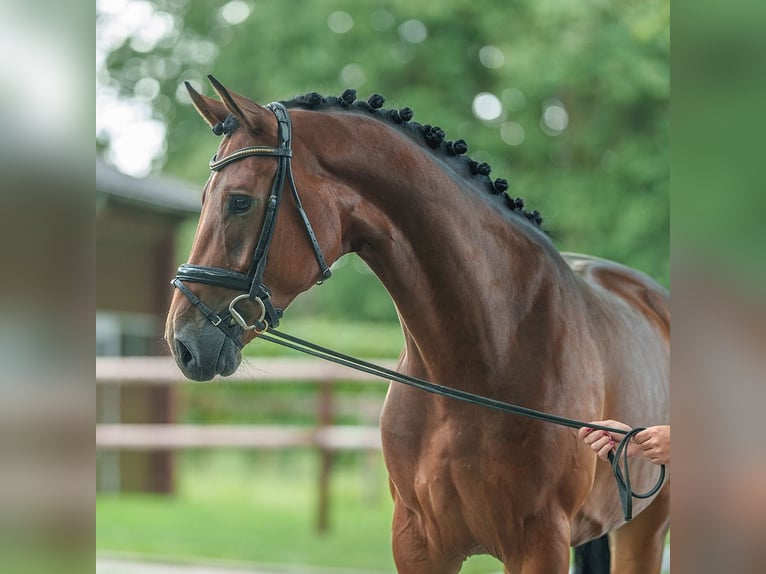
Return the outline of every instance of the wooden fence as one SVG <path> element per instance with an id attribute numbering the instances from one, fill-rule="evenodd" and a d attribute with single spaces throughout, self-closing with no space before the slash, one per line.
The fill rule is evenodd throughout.
<path id="1" fill-rule="evenodd" d="M 339 380 L 382 383 L 381 379 L 340 365 L 316 359 L 260 358 L 256 360 L 244 359 L 237 372 L 226 378 L 217 377 L 211 382 L 192 382 L 185 378 L 170 357 L 96 357 L 96 381 L 100 384 L 184 384 L 207 385 L 223 382 L 272 382 L 301 380 L 315 382 L 334 382 Z M 395 368 L 395 360 L 371 360 L 389 368 Z"/>
<path id="2" fill-rule="evenodd" d="M 317 528 L 321 531 L 328 530 L 329 496 L 332 460 L 335 452 L 343 450 L 373 451 L 381 449 L 378 426 L 342 426 L 333 424 L 334 414 L 333 387 L 337 381 L 354 381 L 363 384 L 385 384 L 381 379 L 334 364 L 314 359 L 265 358 L 250 362 L 245 360 L 236 373 L 224 379 L 219 378 L 207 383 L 193 383 L 185 379 L 170 357 L 96 357 L 96 382 L 100 385 L 162 385 L 193 384 L 213 385 L 223 383 L 249 384 L 302 381 L 318 384 L 320 389 L 316 406 L 315 427 L 305 427 L 278 425 L 199 425 L 177 424 L 97 424 L 96 429 L 96 446 L 99 451 L 132 450 L 147 451 L 226 447 L 232 448 L 279 449 L 302 447 L 316 448 L 319 453 Z M 375 361 L 393 369 L 395 362 L 388 360 Z"/>

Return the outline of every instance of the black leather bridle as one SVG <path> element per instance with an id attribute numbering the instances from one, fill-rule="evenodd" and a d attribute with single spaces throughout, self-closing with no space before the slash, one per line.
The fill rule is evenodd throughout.
<path id="1" fill-rule="evenodd" d="M 271 292 L 263 282 L 263 278 L 286 180 L 289 184 L 298 210 L 313 247 L 322 277 L 320 283 L 331 277 L 331 271 L 327 265 L 316 237 L 299 197 L 292 170 L 291 123 L 287 110 L 281 103 L 275 102 L 266 106 L 275 116 L 278 123 L 278 147 L 252 146 L 241 148 L 220 159 L 213 156 L 209 164 L 211 171 L 218 171 L 231 163 L 250 156 L 269 156 L 278 158 L 278 167 L 266 205 L 266 210 L 261 233 L 255 248 L 250 269 L 246 274 L 222 268 L 185 263 L 179 267 L 175 278 L 171 281 L 209 321 L 241 348 L 243 344 L 236 325 L 245 331 L 262 332 L 278 325 L 283 311 L 275 307 L 271 300 Z M 227 312 L 217 313 L 211 309 L 185 285 L 184 281 L 208 284 L 243 292 L 229 303 Z M 253 301 L 260 309 L 259 316 L 250 324 L 236 308 L 236 304 L 243 300 Z"/>

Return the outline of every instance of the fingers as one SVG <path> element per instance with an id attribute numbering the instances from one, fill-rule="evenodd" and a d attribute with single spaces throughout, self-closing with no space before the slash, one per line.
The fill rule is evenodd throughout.
<path id="1" fill-rule="evenodd" d="M 598 430 L 594 431 L 593 429 L 587 428 L 587 432 L 585 432 L 583 436 L 583 440 L 586 444 L 591 445 L 596 441 L 603 437 L 606 433 L 603 431 Z"/>
<path id="2" fill-rule="evenodd" d="M 654 432 L 652 428 L 649 428 L 635 435 L 634 440 L 644 454 L 648 455 L 652 451 L 661 448 L 661 442 Z"/>
<path id="3" fill-rule="evenodd" d="M 622 439 L 622 433 L 611 433 L 607 431 L 595 430 L 590 427 L 583 427 L 578 430 L 578 436 L 596 453 L 598 457 L 604 460 L 608 460 L 608 454 L 616 448 L 616 444 Z M 590 423 L 594 426 L 600 426 L 607 427 L 629 431 L 630 427 L 624 423 L 609 419 L 610 420 L 594 421 Z M 637 445 L 629 444 L 629 456 L 631 448 L 637 451 L 640 447 Z"/>
<path id="4" fill-rule="evenodd" d="M 651 427 L 635 435 L 633 438 L 633 442 L 638 446 L 639 451 L 645 455 L 647 454 L 647 451 L 656 446 L 656 439 L 653 434 Z"/>
<path id="5" fill-rule="evenodd" d="M 657 438 L 651 438 L 640 445 L 642 455 L 651 461 L 656 464 L 664 464 L 667 457 L 666 449 L 664 447 Z"/>
<path id="6" fill-rule="evenodd" d="M 670 425 L 661 425 L 660 426 L 650 427 L 635 435 L 627 445 L 627 456 L 641 455 L 655 464 L 669 464 L 670 454 Z M 616 448 L 616 444 L 623 439 L 621 433 L 612 433 L 587 427 L 583 427 L 578 430 L 578 436 L 602 459 L 607 460 L 610 452 Z M 619 429 L 630 430 L 629 426 L 618 421 L 610 420 L 590 422 L 594 426 L 601 426 Z"/>
<path id="7" fill-rule="evenodd" d="M 608 427 L 628 431 L 632 428 L 628 425 L 619 421 L 609 419 L 607 420 L 591 421 L 591 425 L 595 426 Z M 578 432 L 581 438 L 583 438 L 585 434 L 592 430 L 590 427 L 582 427 Z"/>
<path id="8" fill-rule="evenodd" d="M 607 458 L 609 452 L 614 448 L 616 443 L 613 437 L 608 433 L 604 431 L 592 431 L 584 435 L 584 441 L 600 458 L 605 459 Z"/>
<path id="9" fill-rule="evenodd" d="M 654 437 L 651 437 L 648 439 L 638 443 L 643 451 L 647 453 L 655 449 L 659 446 L 658 440 Z"/>
<path id="10" fill-rule="evenodd" d="M 658 426 L 650 427 L 635 436 L 635 440 L 640 450 L 640 454 L 655 464 L 668 464 L 670 459 L 670 426 L 666 425 L 660 425 Z"/>
<path id="11" fill-rule="evenodd" d="M 595 426 L 614 427 L 620 428 L 621 425 L 622 424 L 612 420 L 603 420 L 601 421 L 591 421 L 590 425 L 591 424 Z M 578 431 L 578 435 L 582 440 L 591 433 L 595 429 L 588 427 L 581 427 Z M 597 432 L 603 432 L 602 430 Z"/>
<path id="12" fill-rule="evenodd" d="M 600 459 L 604 460 L 608 460 L 609 453 L 613 450 L 615 446 L 615 441 L 611 440 L 597 451 L 597 455 Z"/>
<path id="13" fill-rule="evenodd" d="M 635 443 L 634 439 L 631 439 L 627 446 L 627 456 L 631 457 L 639 455 L 643 453 L 641 446 Z"/>

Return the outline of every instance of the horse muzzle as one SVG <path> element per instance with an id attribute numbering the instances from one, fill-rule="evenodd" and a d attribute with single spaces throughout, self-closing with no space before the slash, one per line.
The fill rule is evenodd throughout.
<path id="1" fill-rule="evenodd" d="M 178 366 L 187 378 L 198 381 L 209 381 L 217 375 L 228 376 L 235 372 L 241 361 L 241 352 L 239 347 L 221 331 L 205 321 L 186 323 L 176 329 L 170 342 L 171 351 Z"/>

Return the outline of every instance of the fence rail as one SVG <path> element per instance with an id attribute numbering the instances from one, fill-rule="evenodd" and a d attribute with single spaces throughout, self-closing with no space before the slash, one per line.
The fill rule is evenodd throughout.
<path id="1" fill-rule="evenodd" d="M 293 381 L 305 381 L 320 386 L 316 407 L 316 426 L 254 425 L 123 424 L 96 424 L 96 448 L 102 451 L 162 451 L 198 448 L 227 448 L 280 449 L 307 447 L 316 449 L 321 459 L 317 479 L 317 528 L 320 532 L 328 530 L 329 496 L 332 461 L 335 453 L 342 450 L 377 451 L 381 449 L 379 430 L 376 426 L 342 426 L 333 424 L 334 416 L 333 387 L 337 381 L 352 381 L 362 383 L 384 383 L 382 379 L 338 365 L 315 359 L 264 358 L 253 361 L 244 360 L 237 373 L 229 377 L 213 379 L 212 384 L 229 383 L 254 384 Z M 170 357 L 96 357 L 96 383 L 119 395 L 122 386 L 171 386 L 183 383 L 194 384 L 185 379 Z M 387 367 L 394 368 L 394 360 L 375 361 Z"/>
<path id="2" fill-rule="evenodd" d="M 314 447 L 329 451 L 350 450 L 379 450 L 381 446 L 378 427 L 362 426 L 337 426 L 310 428 L 301 427 L 240 425 L 234 426 L 214 425 L 148 424 L 102 424 L 96 426 L 96 446 L 102 450 L 163 450 L 225 447 L 267 449 L 281 449 L 295 447 Z"/>
<path id="3" fill-rule="evenodd" d="M 332 363 L 316 359 L 302 359 L 268 358 L 253 360 L 244 359 L 237 372 L 227 378 L 217 377 L 209 383 L 192 383 L 182 375 L 178 368 L 170 357 L 96 357 L 96 383 L 101 384 L 133 384 L 168 385 L 185 383 L 190 384 L 213 384 L 223 382 L 246 382 L 255 383 L 264 381 L 275 382 L 302 380 L 317 382 L 332 382 L 340 380 L 362 382 L 384 382 L 380 378 Z M 395 369 L 395 361 L 371 359 L 383 366 Z"/>

